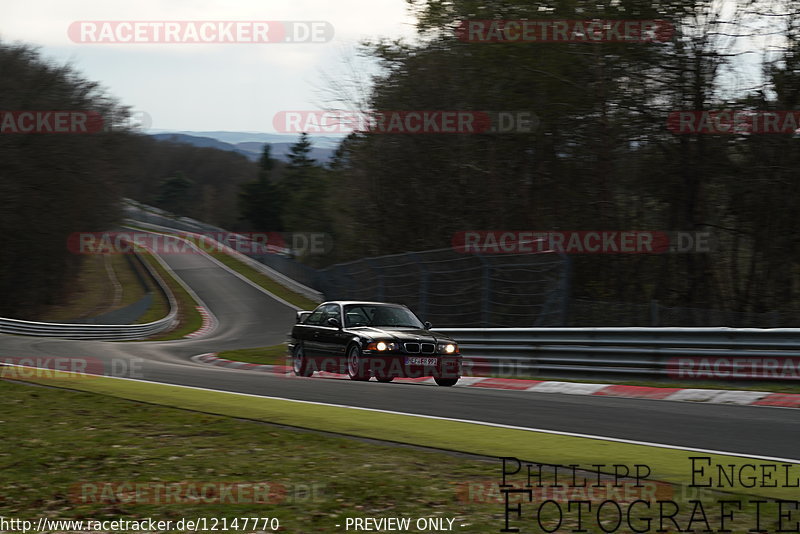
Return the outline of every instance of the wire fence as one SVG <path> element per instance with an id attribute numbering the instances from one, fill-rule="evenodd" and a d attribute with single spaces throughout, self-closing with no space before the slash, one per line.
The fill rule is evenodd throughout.
<path id="1" fill-rule="evenodd" d="M 714 326 L 769 328 L 797 326 L 797 314 L 739 312 L 711 309 L 664 306 L 657 302 L 631 303 L 570 299 L 570 262 L 566 255 L 555 253 L 527 254 L 461 254 L 449 248 L 368 258 L 316 270 L 282 254 L 264 254 L 251 257 L 293 280 L 323 293 L 327 300 L 370 300 L 394 302 L 407 305 L 421 317 L 440 327 L 477 327 L 596 326 L 600 327 L 651 326 L 695 327 Z M 177 218 L 166 212 L 132 202 L 126 207 L 129 218 L 193 232 L 225 232 L 220 228 L 184 217 Z"/>
<path id="2" fill-rule="evenodd" d="M 478 255 L 457 253 L 451 249 L 441 249 L 376 257 L 335 265 L 320 271 L 318 289 L 330 300 L 346 299 L 387 301 L 405 304 L 421 317 L 441 327 L 456 326 L 510 327 L 533 326 L 557 326 L 565 324 L 569 288 L 569 261 L 561 254 Z"/>
<path id="3" fill-rule="evenodd" d="M 327 300 L 373 300 L 405 304 L 422 318 L 442 327 L 512 327 L 563 326 L 566 320 L 570 273 L 568 257 L 560 253 L 484 255 L 459 253 L 451 249 L 440 249 L 368 258 L 320 269 L 310 267 L 281 254 L 259 254 L 250 256 L 293 280 L 323 293 Z M 126 205 L 126 215 L 131 219 L 197 233 L 225 231 L 217 227 L 184 217 L 179 218 L 154 208 L 131 202 Z"/>
<path id="4" fill-rule="evenodd" d="M 704 327 L 720 326 L 735 327 L 772 328 L 798 326 L 797 315 L 787 315 L 776 311 L 764 312 L 740 312 L 701 308 L 664 306 L 654 300 L 647 304 L 627 303 L 573 299 L 569 304 L 568 321 L 564 326 L 587 326 L 610 327 L 623 326 Z"/>

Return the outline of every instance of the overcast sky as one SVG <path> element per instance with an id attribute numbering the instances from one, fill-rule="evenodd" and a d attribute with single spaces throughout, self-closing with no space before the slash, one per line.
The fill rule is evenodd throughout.
<path id="1" fill-rule="evenodd" d="M 155 130 L 232 131 L 274 132 L 273 117 L 282 111 L 311 111 L 331 107 L 331 83 L 346 83 L 354 79 L 353 70 L 363 77 L 360 85 L 366 88 L 366 75 L 375 71 L 375 64 L 356 55 L 357 45 L 362 39 L 382 37 L 414 37 L 413 20 L 405 0 L 13 0 L 0 0 L 0 39 L 6 42 L 21 41 L 40 46 L 44 56 L 60 63 L 70 63 L 88 79 L 100 82 L 112 94 L 135 111 L 147 113 Z M 86 21 L 142 22 L 211 21 L 256 23 L 260 21 L 326 21 L 332 29 L 333 37 L 324 43 L 214 44 L 183 43 L 135 44 L 82 43 L 69 30 Z M 728 88 L 753 87 L 758 81 L 757 57 L 744 55 L 737 58 L 737 69 L 725 75 Z M 747 49 L 761 49 L 764 42 L 741 43 Z M 275 36 L 274 25 L 269 34 Z"/>
<path id="2" fill-rule="evenodd" d="M 60 63 L 70 63 L 87 78 L 102 83 L 110 93 L 134 109 L 149 113 L 154 129 L 252 131 L 273 132 L 272 117 L 281 110 L 318 110 L 326 101 L 327 76 L 341 81 L 350 77 L 345 60 L 354 58 L 357 43 L 364 38 L 413 36 L 413 21 L 403 0 L 141 0 L 126 2 L 119 0 L 26 0 L 22 2 L 2 0 L 0 4 L 0 39 L 5 42 L 22 41 L 40 46 L 44 56 Z M 326 21 L 333 26 L 334 35 L 330 42 L 319 44 L 87 44 L 73 42 L 68 33 L 69 26 L 77 21 Z M 356 67 L 361 72 L 369 71 L 370 65 L 362 60 Z"/>

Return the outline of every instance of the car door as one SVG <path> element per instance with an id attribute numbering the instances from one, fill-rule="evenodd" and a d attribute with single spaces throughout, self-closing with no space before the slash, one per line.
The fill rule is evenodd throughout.
<path id="1" fill-rule="evenodd" d="M 316 365 L 322 353 L 319 340 L 319 328 L 323 320 L 325 306 L 320 305 L 306 319 L 302 324 L 296 325 L 295 329 L 297 333 L 298 340 L 302 342 L 305 355 L 308 361 L 312 362 Z M 314 370 L 319 369 L 319 367 L 312 367 Z"/>
<path id="2" fill-rule="evenodd" d="M 313 325 L 308 337 L 307 346 L 312 349 L 306 352 L 313 369 L 318 370 L 327 370 L 332 366 L 331 355 L 331 350 L 329 346 L 332 341 L 332 334 L 339 329 L 327 325 L 327 320 L 331 317 L 337 317 L 339 308 L 338 304 L 323 304 L 309 318 L 311 321 L 313 315 Z"/>
<path id="3" fill-rule="evenodd" d="M 324 368 L 332 372 L 339 372 L 343 367 L 343 362 L 346 356 L 345 353 L 350 336 L 342 329 L 343 319 L 340 304 L 333 304 L 330 308 L 326 309 L 323 323 L 320 328 L 319 342 L 324 355 Z M 339 326 L 332 326 L 328 325 L 328 320 L 332 318 L 336 319 Z"/>

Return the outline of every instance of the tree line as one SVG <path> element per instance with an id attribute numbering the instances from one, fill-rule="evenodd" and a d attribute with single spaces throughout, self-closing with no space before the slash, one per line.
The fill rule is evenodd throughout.
<path id="1" fill-rule="evenodd" d="M 74 232 L 93 232 L 109 230 L 122 222 L 121 199 L 127 196 L 184 215 L 228 227 L 239 225 L 239 186 L 253 179 L 258 173 L 258 166 L 240 154 L 155 140 L 132 129 L 129 109 L 103 90 L 98 83 L 86 79 L 71 67 L 49 62 L 32 45 L 0 43 L 0 106 L 5 120 L 30 110 L 87 112 L 102 119 L 102 128 L 89 128 L 86 134 L 14 133 L 11 123 L 5 122 L 0 138 L 0 226 L 3 243 L 0 252 L 0 316 L 33 319 L 46 306 L 59 303 L 70 297 L 83 258 L 67 249 L 68 237 Z"/>
<path id="2" fill-rule="evenodd" d="M 800 139 L 790 134 L 679 134 L 670 128 L 670 115 L 679 110 L 800 110 L 800 1 L 750 2 L 603 0 L 589 4 L 579 2 L 444 0 L 410 0 L 418 20 L 416 43 L 382 40 L 365 43 L 363 51 L 380 62 L 382 70 L 373 80 L 365 102 L 352 102 L 358 110 L 521 110 L 534 112 L 539 125 L 529 133 L 421 135 L 356 132 L 343 141 L 335 161 L 316 176 L 328 210 L 320 223 L 334 234 L 336 250 L 330 261 L 450 246 L 453 234 L 467 230 L 645 230 L 711 232 L 716 249 L 701 254 L 573 255 L 573 298 L 707 308 L 746 312 L 781 311 L 797 319 L 800 278 L 800 223 L 795 206 L 799 187 Z M 474 43 L 458 38 L 461 21 L 476 19 L 584 20 L 593 19 L 658 19 L 671 21 L 675 35 L 661 43 Z M 307 211 L 318 216 L 319 203 Z"/>
<path id="3" fill-rule="evenodd" d="M 572 256 L 573 298 L 708 308 L 747 312 L 780 311 L 797 318 L 800 281 L 800 231 L 796 210 L 800 138 L 784 134 L 676 134 L 668 124 L 672 113 L 683 110 L 798 110 L 800 99 L 800 1 L 748 2 L 605 0 L 591 3 L 529 1 L 409 0 L 418 22 L 415 42 L 380 40 L 364 43 L 361 51 L 381 64 L 362 102 L 351 102 L 355 110 L 500 110 L 532 112 L 537 126 L 526 133 L 430 134 L 416 135 L 356 131 L 343 141 L 330 163 L 313 162 L 307 136 L 301 136 L 285 164 L 272 159 L 268 146 L 257 164 L 237 154 L 156 141 L 121 128 L 89 136 L 0 136 L 0 191 L 4 199 L 0 219 L 6 242 L 0 255 L 1 314 L 37 307 L 60 297 L 81 259 L 66 254 L 63 244 L 69 231 L 104 228 L 119 222 L 118 198 L 126 196 L 231 229 L 269 231 L 318 231 L 331 233 L 335 246 L 330 256 L 300 258 L 317 266 L 383 254 L 449 247 L 455 233 L 471 230 L 639 230 L 712 232 L 716 250 L 700 254 Z M 0 109 L 94 109 L 113 116 L 125 115 L 123 106 L 68 68 L 48 64 L 31 47 L 0 45 Z M 668 41 L 648 43 L 471 43 L 458 37 L 464 20 L 589 20 L 669 20 L 676 31 Z"/>

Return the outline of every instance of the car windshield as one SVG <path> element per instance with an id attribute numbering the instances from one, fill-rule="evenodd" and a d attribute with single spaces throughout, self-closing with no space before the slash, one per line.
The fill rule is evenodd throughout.
<path id="1" fill-rule="evenodd" d="M 358 304 L 345 306 L 345 327 L 370 326 L 384 326 L 418 328 L 424 328 L 424 326 L 420 321 L 410 310 L 399 306 L 377 305 Z"/>

